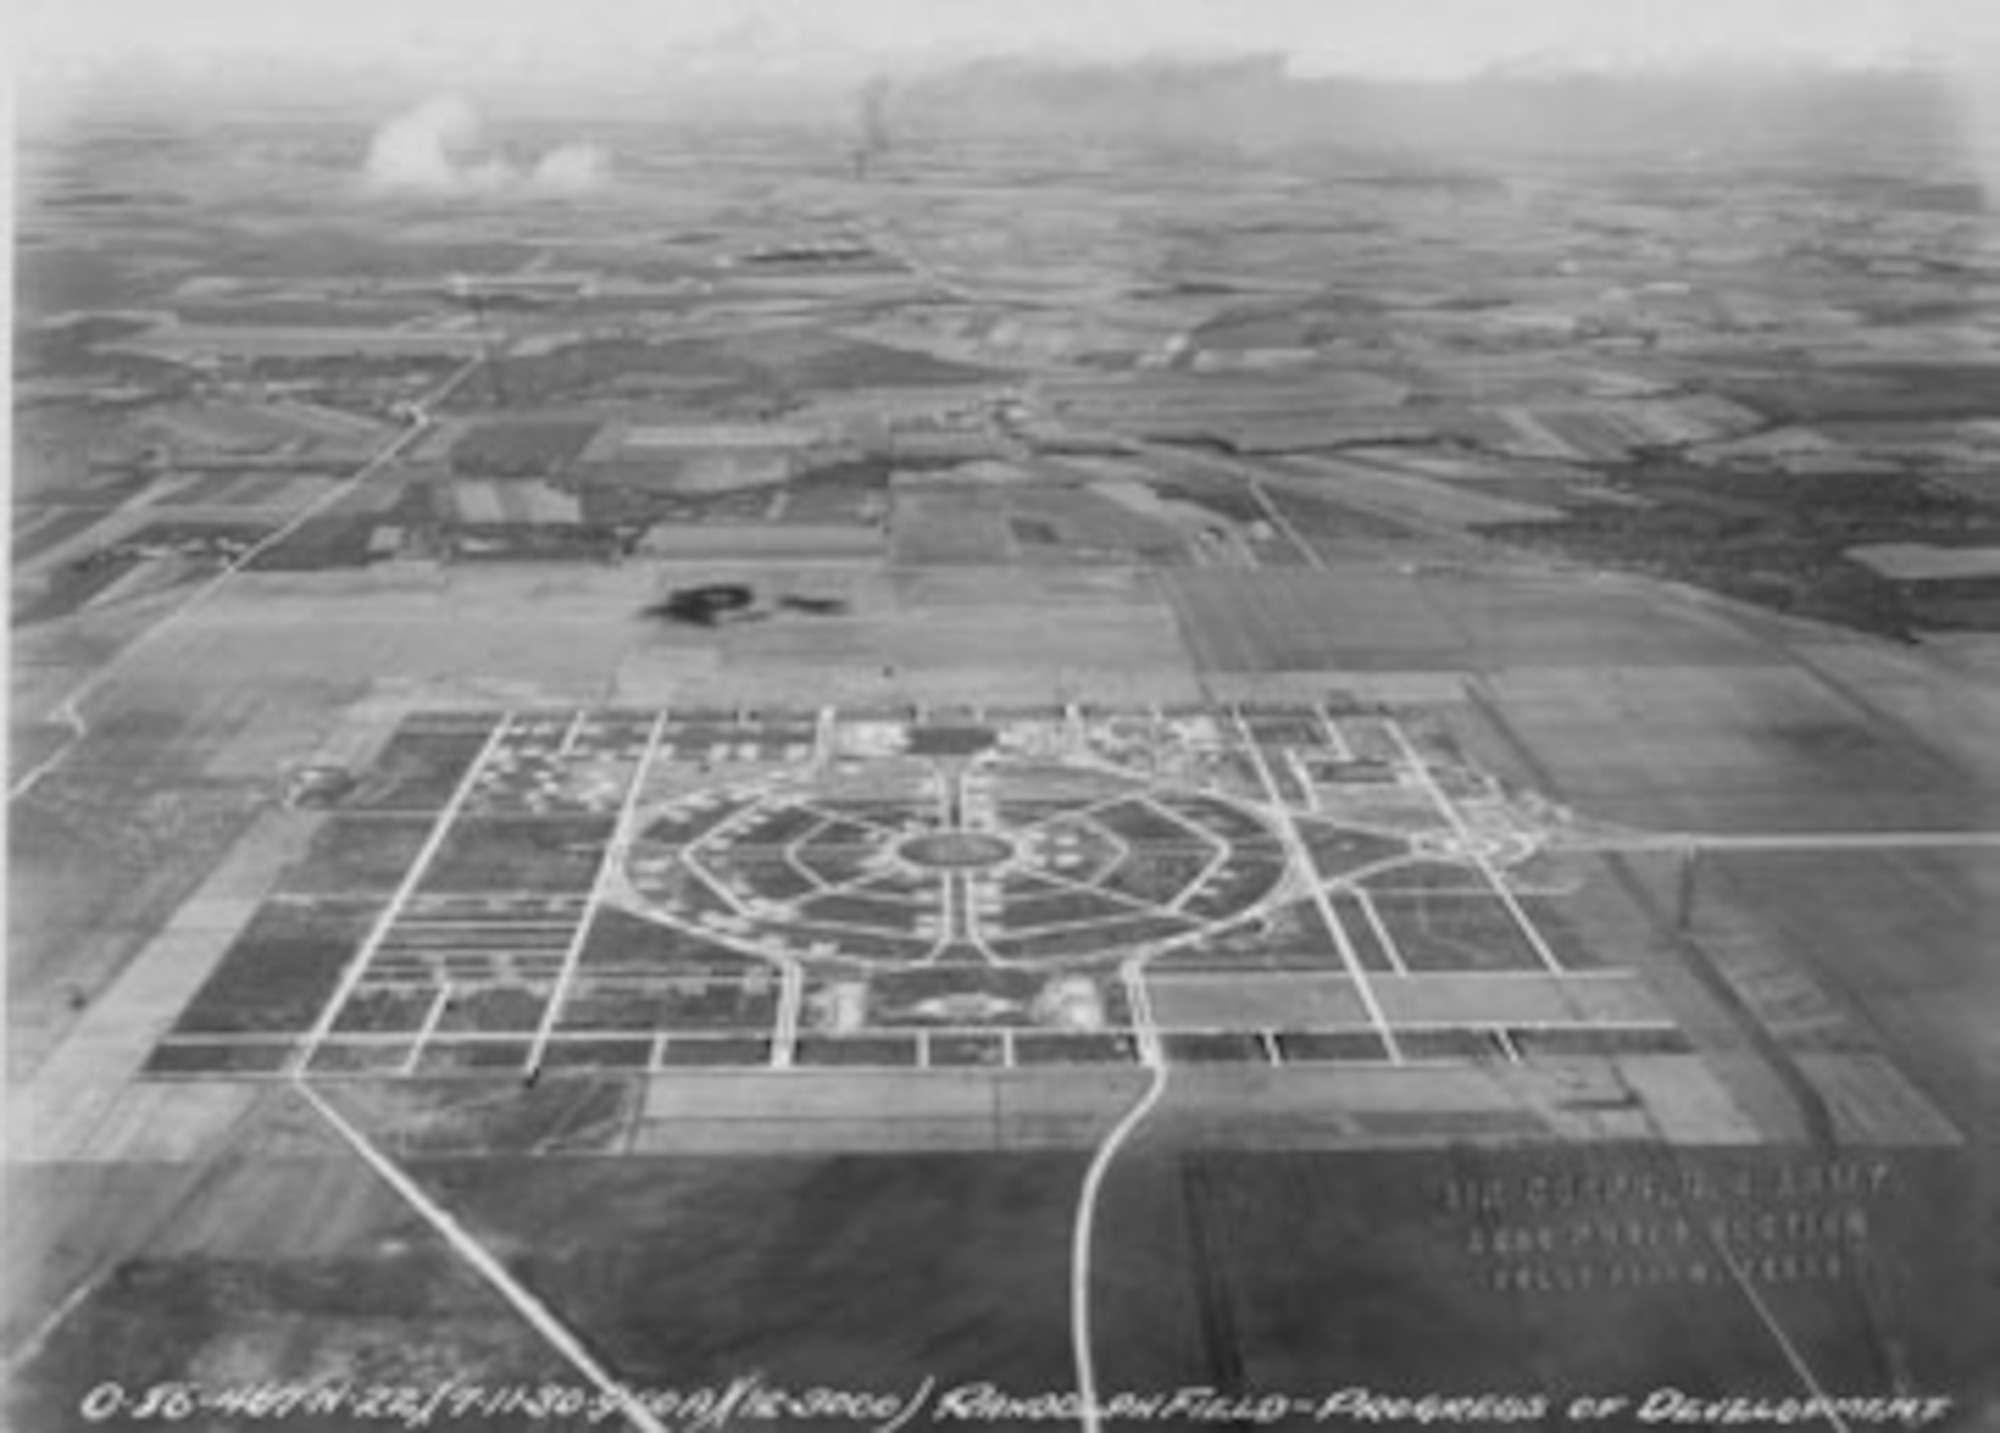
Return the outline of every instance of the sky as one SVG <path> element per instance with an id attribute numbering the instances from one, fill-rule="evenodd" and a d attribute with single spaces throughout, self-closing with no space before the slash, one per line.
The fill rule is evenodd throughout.
<path id="1" fill-rule="evenodd" d="M 1950 72 L 1963 143 L 2000 194 L 2000 0 L 0 0 L 0 53 L 15 57 L 16 120 L 23 132 L 62 125 L 113 97 L 237 93 L 248 100 L 389 113 L 431 97 L 467 95 L 485 112 L 657 112 L 664 97 L 698 105 L 701 94 L 739 93 L 746 78 L 760 82 L 758 104 L 809 104 L 812 92 L 848 94 L 855 86 L 988 56 L 1101 61 L 1280 54 L 1294 75 L 1448 80 L 1492 72 L 1679 70 L 1774 65 L 1852 70 L 1920 64 Z"/>
<path id="2" fill-rule="evenodd" d="M 1282 51 L 1298 73 L 1448 78 L 1521 63 L 1624 67 L 1636 63 L 1811 63 L 1847 68 L 2000 52 L 2000 5 L 1993 0 L 336 0 L 14 0 L 17 48 L 44 77 L 137 59 L 189 64 L 298 54 L 499 82 L 561 73 L 578 76 L 642 59 L 665 66 L 791 68 L 921 65 L 996 52 L 1114 59 L 1169 54 Z"/>

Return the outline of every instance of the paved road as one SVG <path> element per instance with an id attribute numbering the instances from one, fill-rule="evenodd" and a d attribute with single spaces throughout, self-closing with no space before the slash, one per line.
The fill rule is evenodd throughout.
<path id="1" fill-rule="evenodd" d="M 432 412 L 486 360 L 478 355 L 466 361 L 431 392 L 412 404 L 412 422 L 346 480 L 335 484 L 268 535 L 233 558 L 211 577 L 191 589 L 176 605 L 77 684 L 52 709 L 48 718 L 69 728 L 69 738 L 10 786 L 9 803 L 28 794 L 64 761 L 89 732 L 81 704 L 107 682 L 126 661 L 164 633 L 176 627 L 225 588 L 252 563 L 299 531 L 304 525 L 359 489 L 432 430 Z"/>

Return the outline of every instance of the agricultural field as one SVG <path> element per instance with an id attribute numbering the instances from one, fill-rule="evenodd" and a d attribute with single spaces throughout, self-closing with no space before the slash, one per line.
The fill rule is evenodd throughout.
<path id="1" fill-rule="evenodd" d="M 840 91 L 796 85 L 768 15 L 713 50 L 771 59 L 749 127 L 647 66 L 627 114 L 453 115 L 420 184 L 378 183 L 400 121 L 301 102 L 294 117 L 122 108 L 25 141 L 16 317 L 6 1174 L 0 1337 L 8 1428 L 422 1423 L 337 1405 L 343 1389 L 461 1385 L 874 1389 L 891 1402 L 780 1419 L 678 1403 L 658 1427 L 1089 1427 L 1072 1393 L 1133 1394 L 1106 1428 L 1557 1426 L 1574 1396 L 1675 1395 L 1648 1427 L 1728 1423 L 1699 1400 L 1890 1394 L 1952 1407 L 1819 1423 L 1983 1428 L 2000 1398 L 1993 1270 L 2000 701 L 1992 693 L 1992 255 L 1977 185 L 1858 120 L 1811 154 L 1736 154 L 1698 103 L 1660 111 L 1668 145 L 1572 159 L 1423 151 L 1431 109 L 1311 138 L 1344 84 L 1273 59 L 1073 68 L 1029 59 Z M 557 1416 L 477 1407 L 436 1427 L 655 1426 L 629 1408 Z M 227 1391 L 296 1386 L 333 1401 L 269 1419 Z M 1474 1419 L 1395 1402 L 1420 1393 L 1500 1399 Z M 1831 108 L 1877 113 L 1862 77 Z"/>

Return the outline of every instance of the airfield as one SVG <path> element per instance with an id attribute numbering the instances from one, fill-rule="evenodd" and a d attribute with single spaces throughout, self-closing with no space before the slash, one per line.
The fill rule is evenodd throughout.
<path id="1" fill-rule="evenodd" d="M 1341 171 L 1328 201 L 1286 176 L 1218 162 L 1193 180 L 1159 158 L 914 148 L 886 180 L 760 134 L 709 153 L 624 133 L 633 178 L 587 198 L 588 231 L 523 196 L 385 205 L 402 238 L 287 213 L 296 251 L 169 203 L 123 268 L 77 261 L 56 314 L 31 314 L 27 484 L 16 494 L 5 1352 L 20 1427 L 82 1427 L 93 1387 L 256 1382 L 725 1385 L 1130 1390 L 1755 1393 L 1947 1394 L 1968 1418 L 1997 1394 L 1990 1239 L 1997 1061 L 2000 721 L 1975 579 L 1866 577 L 1837 553 L 1687 528 L 1712 486 L 1767 507 L 1815 462 L 1859 465 L 1918 445 L 1970 492 L 1980 410 L 1901 413 L 1913 322 L 1858 329 L 1881 372 L 1792 374 L 1792 399 L 1879 401 L 1880 430 L 1764 424 L 1750 390 L 1687 376 L 1743 362 L 1735 331 L 1620 270 L 1622 319 L 1654 325 L 1649 350 L 1540 268 L 1550 234 L 1596 262 L 1591 232 L 1641 201 L 1537 175 L 1533 211 L 1482 185 Z M 1987 498 L 1915 497 L 1891 519 L 1843 486 L 1872 516 L 1825 540 L 1906 556 Z M 82 167 L 93 183 L 248 184 L 118 131 Z M 115 232 L 53 188 L 33 262 Z M 1721 240 L 1698 270 L 1735 304 L 1760 277 Z M 1798 334 L 1865 274 L 1785 289 Z"/>
<path id="2" fill-rule="evenodd" d="M 683 630 L 632 615 L 661 579 L 627 567 L 582 581 L 488 570 L 351 594 L 319 651 L 352 650 L 392 676 L 331 712 L 316 697 L 361 672 L 286 660 L 295 578 L 242 575 L 138 654 L 92 719 L 139 751 L 224 773 L 257 767 L 273 798 L 26 1082 L 9 1158 L 35 1205 L 10 1267 L 37 1270 L 44 1390 L 77 1387 L 94 1347 L 149 1347 L 189 1271 L 243 1269 L 155 1364 L 367 1369 L 385 1355 L 375 1281 L 412 1278 L 430 1365 L 572 1376 L 359 1151 L 404 1168 L 635 1379 L 677 1385 L 769 1358 L 783 1379 L 832 1379 L 864 1353 L 885 1386 L 953 1375 L 1021 1388 L 1067 1386 L 1081 1278 L 1101 1387 L 1317 1384 L 1328 1297 L 1357 1278 L 1450 1301 L 1466 1324 L 1456 1386 L 1510 1386 L 1522 1345 L 1567 1347 L 1555 1378 L 1648 1380 L 1658 1357 L 1582 1338 L 1580 1322 L 1695 1318 L 1703 1331 L 1672 1363 L 1724 1384 L 1795 1385 L 1772 1325 L 1814 1362 L 1875 1359 L 1881 1320 L 1927 1339 L 1925 1288 L 1965 1288 L 1921 1210 L 1960 1203 L 1980 1113 L 1956 1099 L 1964 990 L 1910 981 L 1865 1025 L 1851 995 L 1918 888 L 1957 887 L 1904 959 L 1975 961 L 1995 858 L 1963 782 L 1970 691 L 1931 738 L 1821 672 L 1905 660 L 1691 599 L 1631 605 L 1613 667 L 1593 634 L 1576 667 L 1520 661 L 1521 619 L 1481 652 L 1496 609 L 1576 627 L 1571 586 L 1536 575 L 1423 577 L 1367 565 L 1315 570 L 1314 594 L 1417 595 L 1423 626 L 1398 666 L 1371 625 L 1354 671 L 1199 662 L 1191 581 L 1090 583 L 1068 635 L 1022 645 L 1020 615 L 972 608 L 964 574 L 940 584 L 730 568 L 732 579 L 842 595 L 846 612 Z M 1390 1332 L 1367 1364 L 1406 1386 L 1438 1374 L 1430 1328 L 1397 1294 L 1365 1315 Z M 1285 622 L 1293 575 L 1225 608 L 1234 650 L 1344 640 Z M 1188 635 L 1179 660 L 1138 703 L 1092 622 Z M 251 663 L 263 700 L 191 729 L 184 674 L 198 660 Z M 831 1337 L 834 1306 L 862 1286 L 893 1351 Z M 789 659 L 794 689 L 875 692 L 869 704 L 770 706 Z M 340 1269 L 333 1305 L 248 1269 Z M 940 601 L 955 640 L 918 651 L 909 608 Z M 393 672 L 426 635 L 466 676 Z M 1591 741 L 1572 692 L 1630 704 Z M 1307 1232 L 1304 1259 L 1249 1232 L 1287 1225 Z M 626 1238 L 649 1252 L 606 1284 L 602 1269 Z M 997 676 L 1043 700 L 982 704 Z M 653 705 L 673 681 L 707 704 Z M 622 642 L 575 618 L 594 603 Z M 805 1262 L 763 1263 L 770 1238 Z"/>

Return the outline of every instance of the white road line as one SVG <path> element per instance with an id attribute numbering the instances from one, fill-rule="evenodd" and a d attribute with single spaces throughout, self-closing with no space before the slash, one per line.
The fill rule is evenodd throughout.
<path id="1" fill-rule="evenodd" d="M 1920 831 L 1710 834 L 1690 833 L 1654 833 L 1600 837 L 1554 835 L 1546 842 L 1545 849 L 1585 854 L 1647 852 L 1728 851 L 1867 851 L 1897 849 L 1962 849 L 2000 848 L 2000 831 L 1978 830 L 1974 831 Z"/>
<path id="2" fill-rule="evenodd" d="M 422 1052 L 436 1032 L 455 988 L 448 982 L 440 981 L 432 1002 L 411 1047 L 409 1054 L 402 1067 L 402 1073 L 409 1074 L 415 1071 Z"/>
<path id="3" fill-rule="evenodd" d="M 166 1204 L 148 1234 L 133 1247 L 150 1247 L 161 1230 L 172 1225 L 195 1200 L 205 1198 L 228 1161 L 240 1160 L 246 1139 L 259 1125 L 259 1112 L 265 1108 L 265 1096 L 261 1095 L 231 1121 L 220 1144 L 211 1151 L 207 1165 L 183 1192 Z M 84 1276 L 0 1364 L 0 1380 L 10 1381 L 16 1372 L 33 1362 L 56 1332 L 120 1267 L 116 1260 L 107 1260 L 99 1269 Z"/>
<path id="4" fill-rule="evenodd" d="M 1479 848 L 1476 835 L 1396 721 L 1385 719 L 1383 726 L 1403 757 L 1462 843 L 1465 854 L 1487 881 L 1538 958 L 1551 974 L 1562 975 L 1565 969 L 1491 862 Z"/>
<path id="5" fill-rule="evenodd" d="M 1122 963 L 1120 969 L 1126 989 L 1134 1033 L 1140 1048 L 1142 1062 L 1149 1065 L 1164 1064 L 1166 1057 L 1164 1049 L 1158 1038 L 1157 1021 L 1153 1011 L 1147 967 L 1163 953 L 1156 950 L 1146 956 Z"/>
<path id="6" fill-rule="evenodd" d="M 779 965 L 781 980 L 780 999 L 774 1022 L 772 1063 L 775 1068 L 789 1068 L 794 1062 L 804 1001 L 804 969 L 802 963 L 794 959 L 765 956 Z"/>
<path id="7" fill-rule="evenodd" d="M 1562 1020 L 1520 1018 L 1506 1019 L 1509 1029 L 1535 1032 L 1548 1031 L 1572 1032 L 1582 1030 L 1619 1033 L 1655 1033 L 1678 1032 L 1683 1028 L 1671 1020 L 1656 1018 L 1594 1019 L 1582 1012 L 1572 1019 Z M 1473 1022 L 1469 1020 L 1461 1022 L 1438 1022 L 1441 1028 L 1456 1028 Z"/>
<path id="8" fill-rule="evenodd" d="M 1722 1262 L 1762 1323 L 1778 1345 L 1791 1369 L 1811 1396 L 1823 1404 L 1823 1416 L 1841 1433 L 1852 1433 L 1849 1424 L 1839 1412 L 1803 1357 L 1746 1276 L 1732 1253 L 1721 1240 L 1712 1238 L 1711 1242 Z"/>
<path id="9" fill-rule="evenodd" d="M 1458 970 L 1409 971 L 1403 978 L 1412 984 L 1428 982 L 1460 982 L 1471 979 L 1483 982 L 1519 981 L 1543 984 L 1563 984 L 1591 981 L 1615 981 L 1634 983 L 1642 978 L 1636 970 L 1622 967 L 1571 968 L 1554 977 L 1544 970 L 1506 969 L 1470 971 Z"/>
<path id="10" fill-rule="evenodd" d="M 19 515 L 17 509 L 10 536 L 12 542 L 17 544 L 22 539 L 39 531 L 57 518 L 64 510 L 53 505 L 31 511 L 24 521 Z"/>
<path id="11" fill-rule="evenodd" d="M 588 709 L 578 708 L 566 727 L 554 755 L 563 758 L 569 757 L 580 734 L 588 714 Z M 550 765 L 555 765 L 551 760 Z"/>
<path id="12" fill-rule="evenodd" d="M 1367 891 L 1357 886 L 1351 892 L 1397 975 L 1408 976 L 1410 972 L 1397 945 L 1388 931 Z"/>
<path id="13" fill-rule="evenodd" d="M 1309 567 L 1322 570 L 1327 566 L 1324 558 L 1300 535 L 1295 527 L 1271 499 L 1261 480 L 1244 471 L 1239 471 L 1232 474 L 1240 481 L 1244 482 L 1254 500 L 1296 549 Z"/>
<path id="14" fill-rule="evenodd" d="M 594 916 L 623 863 L 637 832 L 636 814 L 647 776 L 668 722 L 664 710 L 654 717 L 643 752 L 637 760 L 621 800 L 618 816 L 601 855 L 589 894 L 562 957 L 562 963 L 532 1043 L 525 1070 L 531 1075 L 539 1071 L 562 1005 L 574 980 Z"/>
<path id="15" fill-rule="evenodd" d="M 1305 796 L 1308 805 L 1316 814 L 1322 810 L 1322 803 L 1317 786 L 1311 779 L 1297 753 L 1294 749 L 1287 746 L 1284 750 L 1286 765 L 1290 769 L 1293 779 Z"/>
<path id="16" fill-rule="evenodd" d="M 1128 909 L 1137 915 L 1155 915 L 1167 907 L 1100 886 L 1088 884 L 1051 870 L 1034 872 L 1037 878 L 1065 886 L 1077 892 L 1100 898 Z M 1051 923 L 1030 928 L 1035 933 L 1064 931 L 1103 924 L 1109 921 L 1124 918 L 1100 916 L 1071 921 Z"/>
<path id="17" fill-rule="evenodd" d="M 423 879 L 459 813 L 476 788 L 479 773 L 506 733 L 512 716 L 503 714 L 462 776 L 449 801 L 437 817 L 425 841 L 411 861 L 402 880 L 349 965 L 335 991 L 308 1033 L 298 1068 L 306 1068 L 331 1029 L 336 1018 Z"/>
<path id="18" fill-rule="evenodd" d="M 1268 798 L 1280 818 L 1278 833 L 1294 865 L 1309 883 L 1311 897 L 1317 906 L 1378 1034 L 1382 1039 L 1392 1064 L 1404 1063 L 1400 1045 L 1375 992 L 1369 976 L 1318 875 L 1309 850 L 1298 833 L 1289 808 L 1282 801 L 1253 737 L 1239 709 L 1232 709 L 1233 720 Z"/>
<path id="19" fill-rule="evenodd" d="M 531 1325 L 643 1433 L 668 1433 L 667 1428 L 632 1395 L 629 1389 L 604 1369 L 555 1313 L 519 1281 L 449 1213 L 309 1085 L 296 1079 L 292 1087 L 338 1131 L 343 1140 L 528 1321 Z"/>
<path id="20" fill-rule="evenodd" d="M 1221 458 L 1209 458 L 1174 448 L 1171 455 L 1186 460 L 1188 464 L 1228 474 L 1250 489 L 1250 496 L 1292 545 L 1311 568 L 1325 568 L 1326 560 L 1292 525 L 1292 518 L 1283 515 L 1264 488 L 1264 481 L 1250 464 L 1226 461 Z M 1141 442 L 1136 445 L 1141 452 L 1159 452 L 1160 444 Z"/>
<path id="21" fill-rule="evenodd" d="M 52 719 L 69 728 L 70 734 L 68 738 L 14 783 L 10 790 L 10 801 L 27 793 L 67 757 L 68 753 L 88 735 L 88 728 L 77 702 L 84 688 L 79 687 L 51 712 Z"/>
<path id="22" fill-rule="evenodd" d="M 815 768 L 822 768 L 832 762 L 836 749 L 836 709 L 830 705 L 819 709 L 816 715 L 814 745 L 812 763 Z"/>
<path id="23" fill-rule="evenodd" d="M 1204 832 L 1205 837 L 1214 849 L 1214 853 L 1194 881 L 1190 882 L 1173 901 L 1163 908 L 1176 914 L 1183 914 L 1185 906 L 1199 894 L 1212 876 L 1227 866 L 1232 853 L 1232 848 Z"/>
<path id="24" fill-rule="evenodd" d="M 25 795 L 64 760 L 87 733 L 79 703 L 105 684 L 122 665 L 213 597 L 250 564 L 297 532 L 303 525 L 354 492 L 432 429 L 430 408 L 444 399 L 484 359 L 479 356 L 468 360 L 429 395 L 412 405 L 417 418 L 347 479 L 336 483 L 273 531 L 232 558 L 154 623 L 114 652 L 67 693 L 50 715 L 72 726 L 72 738 L 10 787 L 9 802 Z"/>
<path id="25" fill-rule="evenodd" d="M 1313 709 L 1337 761 L 1345 763 L 1354 761 L 1354 753 L 1336 719 L 1328 712 L 1323 704 L 1315 703 Z"/>
<path id="26" fill-rule="evenodd" d="M 109 1278 L 119 1268 L 115 1262 L 78 1282 L 58 1304 L 9 1356 L 0 1371 L 10 1378 L 15 1372 L 33 1362 L 51 1337 Z"/>
<path id="27" fill-rule="evenodd" d="M 1146 1090 L 1101 1142 L 1085 1175 L 1073 1229 L 1071 1267 L 1071 1332 L 1082 1428 L 1088 1433 L 1099 1433 L 1102 1428 L 1090 1317 L 1091 1266 L 1095 1219 L 1103 1182 L 1121 1147 L 1157 1105 L 1167 1086 L 1169 1065 L 1162 1055 L 1150 1062 L 1151 1078 Z"/>

